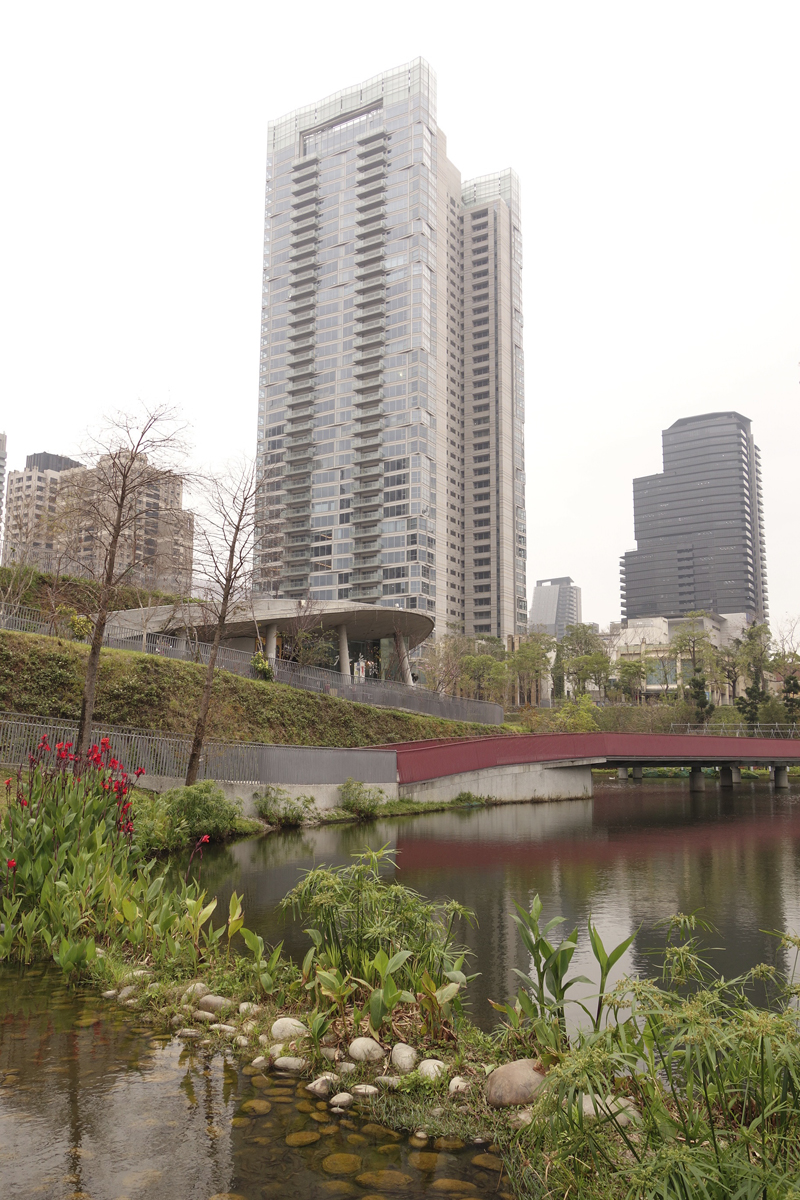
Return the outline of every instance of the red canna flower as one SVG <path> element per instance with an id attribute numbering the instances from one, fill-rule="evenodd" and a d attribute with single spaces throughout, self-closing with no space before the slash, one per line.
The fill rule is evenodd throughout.
<path id="1" fill-rule="evenodd" d="M 5 786 L 7 790 L 11 788 L 12 784 L 12 778 L 11 780 L 10 778 L 5 780 Z"/>
<path id="2" fill-rule="evenodd" d="M 139 766 L 134 772 L 135 776 L 138 778 L 145 773 L 145 768 Z"/>
<path id="3" fill-rule="evenodd" d="M 17 864 L 15 859 L 7 859 L 7 868 L 12 871 L 16 871 Z"/>
<path id="4" fill-rule="evenodd" d="M 209 843 L 210 839 L 209 835 L 203 835 L 200 840 L 200 843 L 203 844 Z"/>
<path id="5" fill-rule="evenodd" d="M 23 808 L 28 806 L 28 802 L 26 799 L 22 799 L 21 803 L 21 807 L 23 807 Z"/>
<path id="6" fill-rule="evenodd" d="M 106 737 L 101 739 L 100 745 L 103 750 L 110 750 L 110 739 Z"/>

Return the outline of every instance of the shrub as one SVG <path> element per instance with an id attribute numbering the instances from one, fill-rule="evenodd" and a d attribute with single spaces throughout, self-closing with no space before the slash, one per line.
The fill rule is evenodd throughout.
<path id="1" fill-rule="evenodd" d="M 341 808 L 361 819 L 370 819 L 375 817 L 385 798 L 384 790 L 378 786 L 370 787 L 359 781 L 349 778 L 339 787 Z"/>
<path id="2" fill-rule="evenodd" d="M 274 672 L 268 658 L 259 650 L 253 656 L 251 660 L 251 664 L 255 673 L 256 677 L 265 682 L 274 682 Z"/>
<path id="3" fill-rule="evenodd" d="M 254 796 L 255 807 L 259 816 L 270 824 L 282 828 L 295 828 L 301 826 L 316 814 L 316 801 L 314 796 L 301 794 L 295 800 L 283 788 L 272 785 L 266 788 L 263 794 Z"/>
<path id="4" fill-rule="evenodd" d="M 136 823 L 136 845 L 145 852 L 176 849 L 206 835 L 212 840 L 220 840 L 237 831 L 241 820 L 241 802 L 228 800 L 217 784 L 212 781 L 204 781 L 187 787 L 181 787 L 159 794 L 140 793 L 135 797 L 134 808 Z"/>

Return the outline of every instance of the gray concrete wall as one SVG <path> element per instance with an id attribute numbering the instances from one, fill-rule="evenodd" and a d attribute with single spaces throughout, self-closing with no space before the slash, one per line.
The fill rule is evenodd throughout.
<path id="1" fill-rule="evenodd" d="M 591 765 L 576 765 L 551 768 L 538 764 L 510 764 L 446 776 L 433 780 L 401 785 L 398 791 L 401 797 L 430 801 L 448 802 L 464 791 L 483 796 L 490 796 L 501 802 L 518 803 L 534 800 L 582 799 L 591 798 L 593 793 Z"/>
<path id="2" fill-rule="evenodd" d="M 321 811 L 329 810 L 340 806 L 339 783 L 286 783 L 275 780 L 274 786 L 282 788 L 292 799 L 302 795 L 314 795 L 317 807 Z M 243 815 L 251 817 L 256 816 L 254 797 L 258 794 L 263 794 L 266 785 L 254 783 L 214 780 L 215 783 L 229 800 L 241 800 Z M 184 778 L 164 776 L 143 776 L 139 785 L 151 791 L 159 793 L 184 786 Z M 399 794 L 398 783 L 380 783 L 387 800 L 396 800 Z"/>

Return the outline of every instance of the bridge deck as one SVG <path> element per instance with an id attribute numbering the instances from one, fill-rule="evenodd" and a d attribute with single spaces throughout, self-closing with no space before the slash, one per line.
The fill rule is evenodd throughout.
<path id="1" fill-rule="evenodd" d="M 800 740 L 691 735 L 612 733 L 597 732 L 515 735 L 402 743 L 387 747 L 397 751 L 398 783 L 409 784 L 466 772 L 513 764 L 535 763 L 547 766 L 585 765 L 630 766 L 709 766 L 742 765 L 751 766 L 800 765 Z"/>

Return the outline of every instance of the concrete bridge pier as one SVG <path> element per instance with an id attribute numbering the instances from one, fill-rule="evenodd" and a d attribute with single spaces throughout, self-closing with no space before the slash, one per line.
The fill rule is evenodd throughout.
<path id="1" fill-rule="evenodd" d="M 628 777 L 628 771 L 627 767 L 617 767 L 617 779 L 621 781 L 627 781 Z"/>
<path id="2" fill-rule="evenodd" d="M 788 766 L 776 764 L 773 769 L 774 785 L 776 789 L 786 789 L 789 787 L 788 772 Z"/>
<path id="3" fill-rule="evenodd" d="M 632 768 L 632 777 L 634 781 L 641 781 L 643 778 L 643 767 L 640 765 L 634 765 Z"/>
<path id="4" fill-rule="evenodd" d="M 720 767 L 720 785 L 726 788 L 733 787 L 735 783 L 741 783 L 741 773 L 738 767 L 730 765 L 724 765 Z"/>
<path id="5" fill-rule="evenodd" d="M 692 765 L 690 772 L 690 791 L 701 791 L 705 789 L 705 776 L 701 766 Z"/>

